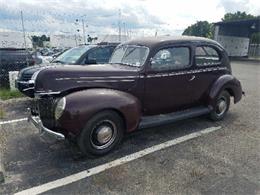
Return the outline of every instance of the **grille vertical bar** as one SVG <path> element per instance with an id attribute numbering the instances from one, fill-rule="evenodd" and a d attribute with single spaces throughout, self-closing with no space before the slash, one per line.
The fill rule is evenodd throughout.
<path id="1" fill-rule="evenodd" d="M 42 98 L 40 99 L 39 100 L 39 111 L 40 117 L 42 121 L 44 126 L 51 129 L 54 127 L 55 127 L 54 109 L 55 108 L 56 100 L 53 98 Z"/>

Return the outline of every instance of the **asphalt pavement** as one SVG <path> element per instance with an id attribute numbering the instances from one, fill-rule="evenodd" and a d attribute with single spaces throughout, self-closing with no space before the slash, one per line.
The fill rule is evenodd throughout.
<path id="1" fill-rule="evenodd" d="M 205 117 L 201 117 L 178 122 L 170 125 L 136 131 L 126 136 L 121 145 L 113 152 L 103 157 L 89 159 L 82 156 L 76 146 L 67 142 L 51 142 L 40 138 L 36 129 L 25 121 L 13 122 L 0 125 L 0 149 L 5 172 L 5 183 L 0 185 L 0 194 L 12 194 L 38 186 L 45 186 L 44 184 L 62 179 L 68 184 L 58 187 L 46 189 L 44 194 L 244 194 L 260 194 L 260 133 L 259 129 L 260 125 L 260 64 L 256 62 L 232 62 L 233 73 L 241 82 L 246 95 L 237 105 L 232 104 L 229 113 L 223 121 L 212 122 Z M 127 162 L 118 165 L 87 177 L 73 181 L 69 181 L 71 175 L 79 173 L 87 174 L 86 170 L 96 170 L 101 165 L 108 164 L 116 160 L 135 153 L 141 152 L 165 142 L 177 140 L 195 133 L 213 127 L 220 127 L 218 130 L 169 146 Z M 0 124 L 4 121 L 26 118 L 26 108 L 30 102 L 27 98 L 14 103 L 11 101 L 3 103 L 6 113 L 5 118 L 0 120 Z"/>

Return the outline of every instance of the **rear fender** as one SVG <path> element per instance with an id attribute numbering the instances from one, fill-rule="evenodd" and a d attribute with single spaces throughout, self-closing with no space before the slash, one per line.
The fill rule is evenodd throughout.
<path id="1" fill-rule="evenodd" d="M 66 105 L 65 110 L 63 116 L 59 119 L 60 128 L 70 132 L 75 135 L 78 135 L 84 127 L 89 119 L 94 115 L 99 112 L 103 110 L 111 110 L 115 111 L 120 115 L 121 115 L 125 123 L 125 127 L 128 132 L 132 131 L 136 129 L 139 123 L 141 116 L 141 105 L 138 99 L 132 95 L 128 93 L 116 90 L 99 88 L 89 89 L 74 92 L 66 96 Z"/>
<path id="2" fill-rule="evenodd" d="M 234 103 L 236 103 L 241 100 L 242 94 L 242 90 L 240 82 L 232 75 L 227 74 L 220 77 L 214 82 L 211 88 L 209 93 L 208 98 L 209 105 L 214 106 L 215 101 L 218 96 L 223 90 L 227 90 L 234 99 Z"/>

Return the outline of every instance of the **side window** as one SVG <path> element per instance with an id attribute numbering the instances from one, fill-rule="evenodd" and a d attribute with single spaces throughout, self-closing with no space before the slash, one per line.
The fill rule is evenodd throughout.
<path id="1" fill-rule="evenodd" d="M 87 57 L 89 61 L 91 61 L 95 60 L 97 64 L 98 63 L 106 63 L 108 62 L 110 57 L 112 53 L 111 52 L 111 48 L 109 47 L 105 47 L 103 48 L 98 48 L 94 49 L 89 53 Z"/>
<path id="2" fill-rule="evenodd" d="M 205 66 L 218 65 L 220 62 L 220 56 L 217 51 L 213 47 L 205 46 L 200 46 L 196 48 L 195 54 L 195 58 L 197 66 Z"/>
<path id="3" fill-rule="evenodd" d="M 171 48 L 162 49 L 157 52 L 153 58 L 151 64 L 151 68 L 154 70 L 160 71 L 165 70 L 171 70 L 182 69 L 190 66 L 190 49 L 187 47 L 169 47 Z"/>

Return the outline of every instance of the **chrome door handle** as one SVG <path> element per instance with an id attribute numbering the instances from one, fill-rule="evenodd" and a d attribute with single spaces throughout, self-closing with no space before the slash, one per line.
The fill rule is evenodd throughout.
<path id="1" fill-rule="evenodd" d="M 196 77 L 197 76 L 193 75 L 192 76 L 189 80 L 189 81 L 193 81 Z"/>

